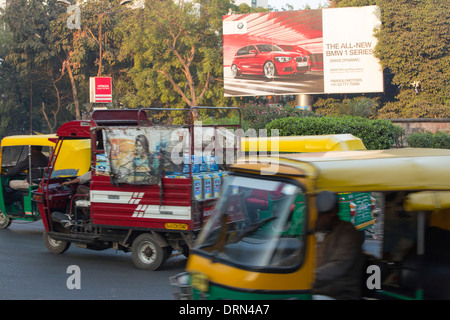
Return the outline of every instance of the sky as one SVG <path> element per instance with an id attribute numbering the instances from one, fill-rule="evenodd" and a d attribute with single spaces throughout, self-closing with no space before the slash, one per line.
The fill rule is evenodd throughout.
<path id="1" fill-rule="evenodd" d="M 295 11 L 296 10 L 301 10 L 305 7 L 304 6 L 308 4 L 311 8 L 312 9 L 316 9 L 318 8 L 320 4 L 324 5 L 329 2 L 326 0 L 268 0 L 268 4 L 272 7 L 280 9 L 287 3 L 293 6 Z"/>

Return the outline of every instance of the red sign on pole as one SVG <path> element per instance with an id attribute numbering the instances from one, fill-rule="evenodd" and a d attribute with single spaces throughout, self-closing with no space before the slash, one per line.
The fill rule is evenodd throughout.
<path id="1" fill-rule="evenodd" d="M 112 82 L 111 77 L 90 77 L 90 103 L 112 103 Z"/>

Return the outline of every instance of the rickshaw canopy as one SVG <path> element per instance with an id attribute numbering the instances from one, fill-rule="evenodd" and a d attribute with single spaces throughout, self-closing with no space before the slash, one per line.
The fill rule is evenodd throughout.
<path id="1" fill-rule="evenodd" d="M 64 145 L 60 152 L 60 155 L 55 165 L 55 171 L 63 176 L 67 175 L 71 175 L 70 172 L 77 173 L 77 175 L 81 175 L 87 172 L 90 167 L 90 150 L 91 146 L 90 139 L 82 139 L 78 140 L 68 140 L 64 142 Z M 5 137 L 1 141 L 1 147 L 18 146 L 48 146 L 54 148 L 58 137 L 56 134 L 44 134 L 40 135 L 18 135 Z M 0 162 L 2 155 L 0 152 Z"/>
<path id="2" fill-rule="evenodd" d="M 450 209 L 450 192 L 438 192 L 425 191 L 409 194 L 403 204 L 405 211 L 428 211 L 439 210 Z"/>
<path id="3" fill-rule="evenodd" d="M 265 152 L 276 151 L 280 153 L 292 153 L 315 152 L 340 151 L 359 150 L 367 150 L 361 139 L 349 134 L 337 134 L 335 135 L 325 135 L 303 136 L 289 136 L 267 137 L 247 137 L 241 138 L 241 151 L 248 152 L 254 151 Z"/>
<path id="4" fill-rule="evenodd" d="M 45 146 L 49 146 L 54 147 L 57 138 L 56 134 L 44 134 L 40 135 L 21 135 L 7 136 L 1 140 L 1 147 L 7 146 L 36 145 Z"/>
<path id="5" fill-rule="evenodd" d="M 231 170 L 260 170 L 262 174 L 280 174 L 280 168 L 286 167 L 296 168 L 312 181 L 315 192 L 326 190 L 338 192 L 412 191 L 450 191 L 450 169 L 448 165 L 450 161 L 450 150 L 434 149 L 404 148 L 406 149 L 377 150 L 293 154 L 281 154 L 277 157 L 269 157 L 249 158 L 231 166 Z"/>

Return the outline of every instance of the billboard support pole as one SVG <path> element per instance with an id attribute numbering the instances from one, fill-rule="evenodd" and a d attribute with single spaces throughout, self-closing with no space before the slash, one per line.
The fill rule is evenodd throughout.
<path id="1" fill-rule="evenodd" d="M 297 95 L 296 96 L 296 108 L 305 110 L 312 111 L 312 95 L 308 94 L 299 94 Z"/>

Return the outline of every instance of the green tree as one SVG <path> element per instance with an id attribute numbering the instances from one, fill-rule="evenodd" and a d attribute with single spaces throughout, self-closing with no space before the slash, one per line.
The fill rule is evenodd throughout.
<path id="1" fill-rule="evenodd" d="M 45 121 L 42 116 L 42 106 L 47 105 L 54 112 L 57 108 L 55 102 L 55 95 L 49 94 L 52 90 L 52 83 L 55 52 L 49 44 L 50 35 L 49 30 L 50 21 L 58 14 L 55 0 L 50 0 L 44 3 L 34 0 L 29 1 L 19 0 L 11 3 L 4 11 L 1 18 L 5 27 L 2 42 L 4 58 L 3 67 L 5 72 L 14 70 L 14 73 L 4 76 L 10 79 L 13 84 L 18 84 L 15 88 L 15 96 L 17 114 L 28 115 L 29 119 L 27 126 L 30 131 L 45 131 Z M 11 89 L 4 89 L 11 93 Z M 22 129 L 22 133 L 29 130 Z"/>
<path id="2" fill-rule="evenodd" d="M 388 96 L 388 101 L 384 100 L 385 104 L 378 112 L 379 118 L 391 118 L 450 117 L 450 92 L 449 88 L 450 72 L 450 57 L 449 53 L 450 35 L 450 29 L 448 23 L 450 15 L 450 5 L 449 1 L 431 0 L 400 0 L 396 1 L 380 0 L 333 0 L 334 6 L 340 7 L 353 6 L 378 5 L 381 10 L 382 27 L 376 35 L 378 39 L 375 53 L 384 69 L 386 78 L 389 82 L 385 81 L 385 90 Z"/>
<path id="3" fill-rule="evenodd" d="M 110 2 L 106 0 L 95 0 L 78 4 L 80 8 L 81 18 L 79 29 L 68 29 L 67 21 L 70 17 L 66 14 L 62 14 L 52 21 L 51 28 L 54 46 L 56 46 L 63 76 L 67 74 L 72 92 L 72 103 L 66 106 L 74 110 L 76 119 L 88 117 L 94 105 L 88 103 L 89 97 L 89 77 L 100 76 L 110 76 L 114 79 L 113 84 L 115 84 L 123 65 L 118 63 L 117 55 L 121 44 L 121 38 L 114 30 L 122 18 L 131 9 L 120 6 L 119 1 Z M 121 103 L 114 94 L 116 104 Z"/>
<path id="4" fill-rule="evenodd" d="M 448 117 L 450 106 L 450 57 L 449 53 L 450 37 L 449 21 L 450 13 L 450 3 L 446 1 L 431 0 L 397 1 L 377 0 L 382 12 L 383 26 L 377 36 L 379 40 L 376 50 L 376 54 L 380 60 L 383 67 L 390 69 L 394 75 L 392 83 L 400 88 L 395 100 L 386 108 L 399 107 L 401 111 L 399 116 L 406 117 Z M 381 113 L 388 110 L 381 109 Z"/>
<path id="5" fill-rule="evenodd" d="M 121 50 L 121 59 L 127 59 L 133 56 L 133 65 L 129 70 L 129 76 L 134 85 L 135 89 L 130 91 L 126 98 L 127 104 L 132 107 L 162 104 L 169 106 L 187 107 L 212 104 L 219 105 L 223 103 L 222 30 L 222 15 L 227 14 L 232 5 L 226 0 L 168 1 L 155 1 L 147 0 L 142 10 L 135 10 L 128 18 L 123 20 L 119 30 L 124 40 Z"/>
<path id="6" fill-rule="evenodd" d="M 0 93 L 2 97 L 0 100 L 0 138 L 10 135 L 29 133 L 29 119 L 28 108 L 24 108 L 22 93 L 27 92 L 21 88 L 21 77 L 14 66 L 5 61 L 5 58 L 8 52 L 8 45 L 11 40 L 10 34 L 0 29 Z"/>

